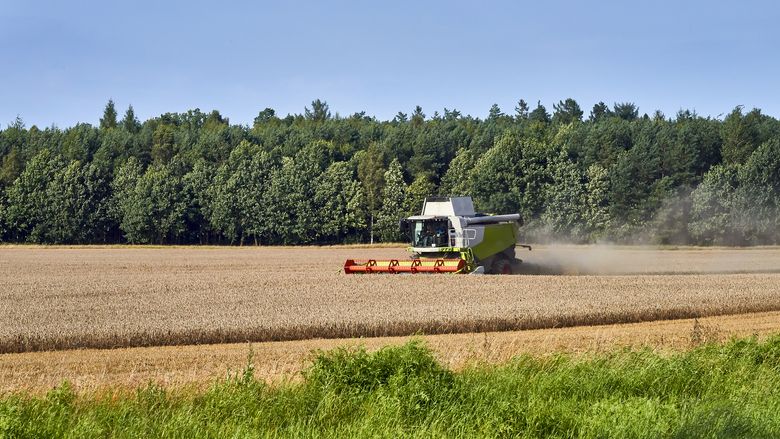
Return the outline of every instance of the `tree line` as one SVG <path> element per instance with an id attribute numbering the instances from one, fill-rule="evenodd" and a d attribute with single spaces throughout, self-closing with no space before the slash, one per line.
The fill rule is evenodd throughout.
<path id="1" fill-rule="evenodd" d="M 344 117 L 332 114 L 326 102 L 317 99 L 301 113 L 280 117 L 269 107 L 260 112 L 251 126 L 232 124 L 217 111 L 169 113 L 140 122 L 131 105 L 120 119 L 113 102 L 109 101 L 97 127 L 82 122 L 66 129 L 27 127 L 19 117 L 0 132 L 0 240 L 7 242 L 61 243 L 250 244 L 323 244 L 405 240 L 398 232 L 398 219 L 418 212 L 426 195 L 472 195 L 480 211 L 522 214 L 527 241 L 628 242 L 717 245 L 777 244 L 780 240 L 780 120 L 739 106 L 720 120 L 684 110 L 669 118 L 660 112 L 642 116 L 634 103 L 595 104 L 587 116 L 573 98 L 554 103 L 551 113 L 540 102 L 533 108 L 521 99 L 510 115 L 494 104 L 484 119 L 447 109 L 427 116 L 418 105 L 410 114 L 400 112 L 391 120 L 379 120 L 362 112 Z"/>

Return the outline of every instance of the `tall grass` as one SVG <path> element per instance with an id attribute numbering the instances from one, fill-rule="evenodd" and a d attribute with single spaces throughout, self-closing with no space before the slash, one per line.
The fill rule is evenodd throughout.
<path id="1" fill-rule="evenodd" d="M 737 340 L 724 345 L 706 345 L 687 352 L 664 356 L 650 351 L 624 351 L 587 357 L 556 356 L 545 358 L 520 357 L 502 366 L 474 366 L 456 374 L 442 367 L 419 341 L 370 353 L 363 350 L 338 350 L 319 354 L 301 383 L 270 387 L 254 378 L 251 367 L 201 393 L 164 389 L 151 385 L 126 396 L 76 396 L 66 383 L 39 399 L 14 394 L 0 399 L 0 436 L 7 437 L 388 437 L 475 436 L 510 437 L 780 437 L 780 336 L 761 342 L 754 339 Z"/>

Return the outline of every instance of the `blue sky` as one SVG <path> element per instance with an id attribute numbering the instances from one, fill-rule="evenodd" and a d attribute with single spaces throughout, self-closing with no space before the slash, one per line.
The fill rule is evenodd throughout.
<path id="1" fill-rule="evenodd" d="M 627 2 L 623 1 L 474 1 L 312 2 L 84 1 L 0 1 L 0 127 L 20 116 L 30 125 L 67 127 L 77 122 L 97 123 L 107 99 L 113 98 L 121 115 L 130 103 L 142 120 L 166 112 L 218 109 L 234 123 L 249 123 L 265 107 L 273 107 L 278 114 L 299 113 L 315 98 L 327 100 L 332 111 L 345 115 L 363 110 L 384 120 L 420 104 L 428 116 L 445 107 L 484 118 L 493 102 L 509 113 L 519 98 L 534 103 L 539 99 L 551 111 L 553 102 L 573 96 L 587 113 L 595 102 L 634 101 L 647 114 L 659 109 L 670 116 L 682 108 L 695 109 L 699 114 L 717 117 L 738 105 L 761 108 L 766 113 L 780 118 L 780 7 L 769 1 L 724 2 L 684 1 Z"/>

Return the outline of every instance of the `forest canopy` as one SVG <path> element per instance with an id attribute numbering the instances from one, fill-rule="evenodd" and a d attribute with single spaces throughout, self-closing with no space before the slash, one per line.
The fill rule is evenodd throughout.
<path id="1" fill-rule="evenodd" d="M 0 241 L 41 243 L 270 244 L 321 244 L 367 242 L 372 234 L 377 241 L 399 241 L 398 218 L 419 212 L 423 198 L 432 195 L 472 195 L 481 212 L 522 213 L 526 241 L 619 242 L 719 245 L 779 244 L 780 240 L 780 121 L 755 109 L 736 108 L 720 120 L 681 110 L 671 118 L 657 111 L 643 115 L 633 103 L 596 104 L 587 114 L 573 98 L 560 101 L 549 111 L 540 103 L 533 107 L 521 99 L 510 113 L 493 104 L 484 120 L 447 109 L 427 116 L 420 106 L 384 122 L 361 112 L 344 117 L 331 112 L 326 102 L 317 99 L 301 113 L 279 117 L 271 107 L 260 111 L 251 126 L 232 124 L 217 111 L 169 113 L 140 122 L 131 105 L 121 117 L 110 100 L 97 127 L 83 122 L 67 128 L 27 126 L 19 117 L 0 132 Z"/>

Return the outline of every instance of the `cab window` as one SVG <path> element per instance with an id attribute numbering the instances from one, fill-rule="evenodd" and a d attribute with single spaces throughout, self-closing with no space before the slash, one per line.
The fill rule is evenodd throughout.
<path id="1" fill-rule="evenodd" d="M 448 230 L 448 220 L 444 219 L 433 219 L 431 220 L 422 220 L 414 221 L 412 228 L 412 247 L 449 247 Z"/>

